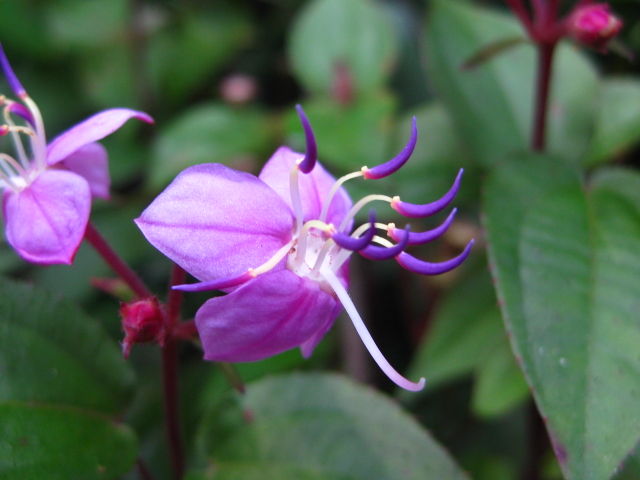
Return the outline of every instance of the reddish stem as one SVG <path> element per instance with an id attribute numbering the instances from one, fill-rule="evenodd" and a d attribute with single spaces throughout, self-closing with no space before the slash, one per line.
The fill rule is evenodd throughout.
<path id="1" fill-rule="evenodd" d="M 153 476 L 142 459 L 140 457 L 137 461 L 137 467 L 139 475 L 142 480 L 154 480 Z"/>
<path id="2" fill-rule="evenodd" d="M 540 152 L 544 151 L 546 147 L 546 127 L 548 115 L 548 109 L 553 60 L 556 44 L 556 42 L 545 44 L 538 44 L 537 48 L 538 58 L 536 87 L 535 106 L 534 120 L 531 149 Z"/>
<path id="3" fill-rule="evenodd" d="M 521 0 L 504 0 L 518 18 L 530 35 L 532 31 L 532 23 L 530 15 L 528 11 Z"/>
<path id="4" fill-rule="evenodd" d="M 142 298 L 154 297 L 153 295 L 136 273 L 122 260 L 90 222 L 89 221 L 85 233 L 85 240 L 90 243 L 97 252 L 111 268 L 131 289 L 137 297 Z"/>
<path id="5" fill-rule="evenodd" d="M 175 480 L 181 480 L 184 474 L 185 467 L 183 443 L 180 422 L 178 384 L 178 358 L 177 341 L 172 333 L 179 321 L 179 315 L 183 297 L 183 292 L 170 288 L 174 285 L 185 283 L 186 272 L 180 267 L 174 264 L 170 280 L 165 319 L 165 327 L 167 335 L 162 351 L 163 390 L 164 398 L 166 432 L 169 445 L 172 464 Z"/>

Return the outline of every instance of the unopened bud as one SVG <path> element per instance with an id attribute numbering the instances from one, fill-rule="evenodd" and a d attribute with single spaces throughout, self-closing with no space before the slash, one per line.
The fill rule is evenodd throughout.
<path id="1" fill-rule="evenodd" d="M 619 33 L 624 23 L 611 12 L 608 4 L 600 3 L 577 7 L 568 18 L 568 32 L 576 41 L 582 44 L 598 50 L 604 50 L 609 42 Z"/>
<path id="2" fill-rule="evenodd" d="M 132 346 L 138 343 L 157 342 L 161 344 L 164 342 L 163 315 L 160 305 L 154 297 L 127 303 L 123 303 L 120 308 L 121 321 L 125 335 L 122 345 L 123 349 L 123 354 L 126 359 L 129 356 Z"/>

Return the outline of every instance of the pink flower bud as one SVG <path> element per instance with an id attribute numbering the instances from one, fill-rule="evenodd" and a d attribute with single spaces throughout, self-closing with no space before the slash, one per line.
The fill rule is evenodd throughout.
<path id="1" fill-rule="evenodd" d="M 599 50 L 605 49 L 607 45 L 619 32 L 623 26 L 623 22 L 611 12 L 608 4 L 600 3 L 579 7 L 573 11 L 568 20 L 568 30 L 570 35 L 578 42 L 582 44 L 593 48 Z"/>
<path id="2" fill-rule="evenodd" d="M 122 343 L 124 357 L 127 358 L 133 345 L 138 343 L 155 342 L 162 344 L 164 341 L 163 314 L 159 303 L 154 297 L 141 300 L 137 300 L 133 302 L 121 304 L 120 311 L 122 325 L 125 333 L 125 337 Z"/>

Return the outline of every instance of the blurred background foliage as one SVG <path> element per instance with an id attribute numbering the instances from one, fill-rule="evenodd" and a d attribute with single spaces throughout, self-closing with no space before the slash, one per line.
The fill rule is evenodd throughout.
<path id="1" fill-rule="evenodd" d="M 458 271 L 436 278 L 410 276 L 391 262 L 380 265 L 353 260 L 353 293 L 375 338 L 392 363 L 414 378 L 425 375 L 430 382 L 423 393 L 399 395 L 372 364 L 348 326 L 334 330 L 309 362 L 293 351 L 263 362 L 237 366 L 244 380 L 259 382 L 242 402 L 262 411 L 265 426 L 238 436 L 242 405 L 228 395 L 230 388 L 216 365 L 202 363 L 197 346 L 182 351 L 182 402 L 192 470 L 189 478 L 287 478 L 379 478 L 364 467 L 379 460 L 361 444 L 357 474 L 314 476 L 305 466 L 334 461 L 338 472 L 345 461 L 316 443 L 323 431 L 313 418 L 297 419 L 289 397 L 276 401 L 284 390 L 337 392 L 348 408 L 339 412 L 366 424 L 392 425 L 367 433 L 397 464 L 417 444 L 434 442 L 416 424 L 426 428 L 472 478 L 482 480 L 535 479 L 554 480 L 563 478 L 526 383 L 509 346 L 487 265 L 480 216 L 480 197 L 488 170 L 513 152 L 526 149 L 530 131 L 534 70 L 533 49 L 523 45 L 470 71 L 461 71 L 462 63 L 487 43 L 520 32 L 500 1 L 424 0 L 231 0 L 214 2 L 165 0 L 0 0 L 1 40 L 23 84 L 41 107 L 50 137 L 97 110 L 121 105 L 145 110 L 157 120 L 154 128 L 132 124 L 103 142 L 109 149 L 114 198 L 94 205 L 93 218 L 100 231 L 158 292 L 165 291 L 170 262 L 148 245 L 131 220 L 186 166 L 206 162 L 218 162 L 256 173 L 279 144 L 285 143 L 302 150 L 305 144 L 293 106 L 301 102 L 315 129 L 321 159 L 336 176 L 386 160 L 399 150 L 408 137 L 411 117 L 416 115 L 421 138 L 411 161 L 398 174 L 373 186 L 415 202 L 430 201 L 445 192 L 460 167 L 467 169 L 457 200 L 458 219 L 444 239 L 419 250 L 416 256 L 437 260 L 456 254 L 471 236 L 480 240 L 470 260 Z M 640 139 L 640 86 L 636 65 L 618 57 L 581 51 L 566 43 L 557 59 L 550 125 L 550 152 L 587 174 L 600 164 L 637 165 L 637 143 Z M 0 270 L 4 276 L 24 280 L 55 297 L 77 302 L 116 343 L 121 337 L 116 300 L 92 287 L 92 279 L 112 275 L 93 251 L 83 245 L 73 267 L 30 268 L 3 243 L 0 247 Z M 116 381 L 119 398 L 97 410 L 122 412 L 138 439 L 140 451 L 158 480 L 170 478 L 164 443 L 157 353 L 153 347 L 136 347 L 129 363 L 138 374 L 135 385 L 130 372 Z M 395 420 L 396 406 L 381 398 L 372 400 L 337 377 L 292 376 L 287 384 L 268 378 L 271 374 L 326 369 L 341 371 L 391 394 L 414 417 Z M 611 5 L 627 22 L 621 38 L 632 50 L 640 51 L 639 3 L 620 0 Z M 287 429 L 273 420 L 269 402 L 278 404 L 291 423 L 303 421 L 308 435 L 284 448 L 259 435 L 287 435 Z M 433 478 L 466 478 L 438 452 Z M 131 431 L 117 433 L 110 447 L 136 452 Z M 302 463 L 286 468 L 267 461 L 295 450 Z M 188 295 L 184 313 L 188 319 L 207 295 Z M 640 478 L 634 458 L 618 478 Z M 352 402 L 364 402 L 381 413 L 358 413 Z M 349 185 L 353 198 L 372 186 L 368 183 Z M 132 465 L 119 458 L 110 472 L 126 472 Z M 36 369 L 25 373 L 36 382 L 45 374 Z M 444 216 L 418 226 L 422 229 L 437 225 Z M 303 447 L 312 435 L 318 451 Z M 377 467 L 393 472 L 399 466 L 389 463 Z M 253 464 L 259 449 L 270 452 Z M 108 372 L 113 358 L 97 368 Z M 70 450 L 84 441 L 70 439 Z M 212 462 L 224 466 L 211 474 Z M 387 478 L 412 478 L 389 473 Z M 4 296 L 18 287 L 5 287 Z"/>

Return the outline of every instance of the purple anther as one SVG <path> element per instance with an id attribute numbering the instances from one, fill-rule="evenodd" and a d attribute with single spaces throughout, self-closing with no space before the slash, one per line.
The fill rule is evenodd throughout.
<path id="1" fill-rule="evenodd" d="M 9 112 L 17 115 L 21 117 L 31 124 L 33 125 L 34 121 L 32 116 L 29 110 L 25 106 L 20 103 L 16 102 L 11 102 L 8 107 Z"/>
<path id="2" fill-rule="evenodd" d="M 439 226 L 433 229 L 422 232 L 410 232 L 408 244 L 409 246 L 425 244 L 436 239 L 445 233 L 452 223 L 458 210 L 454 208 L 444 222 Z M 390 237 L 396 242 L 399 242 L 405 234 L 404 231 L 396 228 L 390 228 L 388 232 Z"/>
<path id="3" fill-rule="evenodd" d="M 459 189 L 460 184 L 464 169 L 461 168 L 458 173 L 456 178 L 453 184 L 447 193 L 438 200 L 425 204 L 413 204 L 401 201 L 397 198 L 392 200 L 391 207 L 403 216 L 413 218 L 420 218 L 432 215 L 447 207 L 455 197 Z"/>
<path id="4" fill-rule="evenodd" d="M 306 147 L 305 156 L 302 162 L 298 166 L 299 170 L 306 174 L 312 171 L 316 163 L 318 157 L 316 140 L 310 123 L 301 105 L 296 105 L 296 109 L 304 130 L 306 143 Z"/>
<path id="5" fill-rule="evenodd" d="M 408 244 L 410 228 L 408 224 L 405 229 L 405 233 L 402 237 L 401 241 L 392 247 L 381 247 L 370 245 L 359 252 L 362 256 L 371 260 L 386 260 L 395 257 L 400 254 Z"/>
<path id="6" fill-rule="evenodd" d="M 417 143 L 418 132 L 416 118 L 413 116 L 412 121 L 410 139 L 406 145 L 399 153 L 399 154 L 390 160 L 380 165 L 370 168 L 367 167 L 363 168 L 363 176 L 367 179 L 378 179 L 383 178 L 392 174 L 401 168 L 408 160 L 411 156 Z"/>
<path id="7" fill-rule="evenodd" d="M 8 134 L 10 130 L 8 125 L 0 125 L 0 136 L 4 136 Z"/>
<path id="8" fill-rule="evenodd" d="M 197 292 L 219 290 L 234 287 L 244 283 L 256 277 L 251 271 L 247 271 L 238 276 L 215 280 L 190 284 L 173 285 L 172 289 L 188 292 Z"/>
<path id="9" fill-rule="evenodd" d="M 475 241 L 472 239 L 465 248 L 464 251 L 454 258 L 444 262 L 432 263 L 420 260 L 404 252 L 400 253 L 396 258 L 396 261 L 404 268 L 410 271 L 424 275 L 438 275 L 449 271 L 459 266 L 468 256 Z"/>
<path id="10" fill-rule="evenodd" d="M 10 87 L 16 96 L 21 97 L 25 95 L 26 91 L 18 79 L 13 70 L 3 49 L 2 44 L 0 44 L 0 65 L 8 82 Z"/>
<path id="11" fill-rule="evenodd" d="M 374 236 L 376 231 L 375 224 L 375 212 L 373 209 L 369 215 L 369 220 L 370 226 L 362 236 L 355 238 L 349 235 L 341 233 L 336 233 L 331 237 L 337 245 L 348 250 L 355 251 L 360 251 L 369 245 Z"/>

